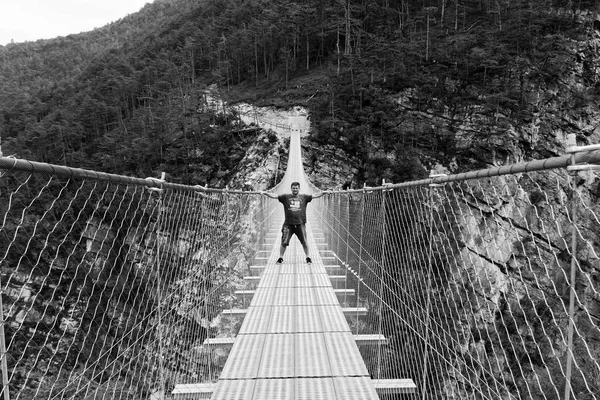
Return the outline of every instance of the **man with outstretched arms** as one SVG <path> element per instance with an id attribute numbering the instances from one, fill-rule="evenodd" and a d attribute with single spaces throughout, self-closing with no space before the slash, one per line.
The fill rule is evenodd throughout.
<path id="1" fill-rule="evenodd" d="M 292 237 L 295 234 L 302 245 L 306 256 L 306 262 L 310 264 L 312 261 L 309 255 L 309 251 L 307 243 L 306 226 L 306 208 L 308 203 L 313 199 L 323 196 L 326 192 L 320 192 L 314 195 L 300 194 L 300 184 L 294 181 L 291 185 L 291 193 L 278 195 L 273 193 L 265 192 L 260 192 L 263 194 L 282 203 L 284 207 L 285 219 L 282 229 L 282 234 L 280 252 L 280 256 L 276 263 L 281 264 L 283 261 L 283 256 Z"/>

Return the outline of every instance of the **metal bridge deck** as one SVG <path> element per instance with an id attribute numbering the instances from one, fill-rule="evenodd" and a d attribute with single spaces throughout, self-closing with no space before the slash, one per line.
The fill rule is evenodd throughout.
<path id="1" fill-rule="evenodd" d="M 279 238 L 277 237 L 270 256 L 229 356 L 211 397 L 215 400 L 298 399 L 379 399 L 332 286 L 310 228 L 308 225 L 309 244 L 313 265 L 306 265 L 303 249 L 295 238 L 285 254 L 285 262 L 281 265 L 275 265 L 279 250 Z M 277 228 L 272 236 L 279 236 Z"/>

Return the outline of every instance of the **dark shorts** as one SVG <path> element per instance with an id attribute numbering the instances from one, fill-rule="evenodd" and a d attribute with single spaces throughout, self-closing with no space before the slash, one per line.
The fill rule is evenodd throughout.
<path id="1" fill-rule="evenodd" d="M 304 245 L 306 237 L 306 229 L 305 224 L 292 225 L 284 224 L 282 228 L 282 235 L 281 244 L 284 246 L 288 246 L 293 235 L 295 234 L 299 240 L 302 245 Z"/>

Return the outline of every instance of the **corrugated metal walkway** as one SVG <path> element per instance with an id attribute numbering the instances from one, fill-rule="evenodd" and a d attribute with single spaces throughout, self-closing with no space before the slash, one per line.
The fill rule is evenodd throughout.
<path id="1" fill-rule="evenodd" d="M 268 245 L 272 244 L 272 251 L 226 363 L 210 399 L 219 400 L 286 400 L 379 399 L 329 279 L 317 246 L 318 240 L 322 251 L 326 245 L 321 233 L 317 232 L 318 222 L 311 211 L 314 204 L 309 203 L 307 210 L 308 220 L 307 226 L 309 250 L 313 263 L 307 266 L 302 247 L 297 239 L 293 238 L 284 258 L 284 265 L 275 265 L 279 254 L 283 209 L 277 212 L 282 219 L 274 222 L 268 234 Z M 298 181 L 301 185 L 301 193 L 312 193 L 315 189 L 310 184 L 304 172 L 301 156 L 300 132 L 292 131 L 290 137 L 290 150 L 286 173 L 279 185 L 273 190 L 277 193 L 289 193 L 291 182 Z"/>
<path id="2" fill-rule="evenodd" d="M 379 399 L 336 296 L 317 248 L 316 242 L 324 240 L 313 233 L 308 223 L 309 244 L 313 265 L 306 265 L 303 249 L 295 237 L 285 255 L 284 265 L 276 265 L 280 243 L 279 232 L 281 224 L 279 223 L 268 233 L 274 242 L 273 249 L 232 349 L 211 398 L 216 400 L 301 399 Z"/>

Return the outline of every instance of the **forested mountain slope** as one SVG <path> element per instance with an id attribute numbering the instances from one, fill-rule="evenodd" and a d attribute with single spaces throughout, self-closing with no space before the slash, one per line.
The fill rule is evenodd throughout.
<path id="1" fill-rule="evenodd" d="M 561 151 L 561 135 L 576 132 L 581 143 L 597 140 L 598 120 L 600 23 L 596 1 L 500 1 L 483 0 L 376 1 L 156 0 L 137 13 L 94 31 L 57 39 L 0 46 L 0 129 L 4 154 L 112 172 L 148 176 L 161 169 L 180 182 L 225 185 L 236 164 L 260 133 L 241 136 L 235 115 L 217 115 L 206 103 L 206 87 L 216 83 L 227 100 L 285 107 L 299 104 L 308 107 L 314 130 L 310 138 L 322 150 L 306 153 L 317 179 L 325 149 L 334 148 L 350 165 L 347 177 L 329 177 L 376 184 L 382 178 L 396 181 L 420 177 L 439 162 L 455 171 L 535 157 L 545 157 Z M 264 151 L 274 151 L 271 139 Z"/>

